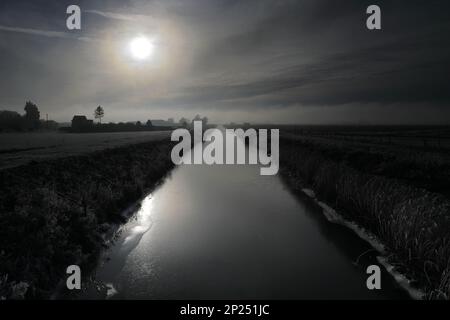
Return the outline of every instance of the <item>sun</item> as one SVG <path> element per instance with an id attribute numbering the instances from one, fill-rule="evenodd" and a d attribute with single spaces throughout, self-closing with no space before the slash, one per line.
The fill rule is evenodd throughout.
<path id="1" fill-rule="evenodd" d="M 134 38 L 130 41 L 129 48 L 131 55 L 135 60 L 139 60 L 140 61 L 148 59 L 152 55 L 154 50 L 154 46 L 153 42 L 144 36 L 139 36 Z"/>

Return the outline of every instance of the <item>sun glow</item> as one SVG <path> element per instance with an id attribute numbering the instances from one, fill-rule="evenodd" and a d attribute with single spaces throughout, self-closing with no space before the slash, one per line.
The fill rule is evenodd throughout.
<path id="1" fill-rule="evenodd" d="M 129 48 L 131 55 L 135 60 L 139 60 L 141 61 L 150 58 L 153 53 L 154 49 L 154 43 L 150 40 L 142 35 L 131 40 L 130 45 L 129 43 Z"/>

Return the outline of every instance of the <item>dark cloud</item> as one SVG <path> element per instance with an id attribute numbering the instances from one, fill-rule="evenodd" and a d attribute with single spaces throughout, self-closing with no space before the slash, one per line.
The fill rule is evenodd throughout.
<path id="1" fill-rule="evenodd" d="M 312 108 L 332 108 L 348 115 L 348 119 L 358 119 L 357 112 L 371 112 L 379 122 L 394 105 L 398 113 L 413 104 L 415 112 L 404 117 L 410 122 L 425 120 L 420 108 L 428 108 L 427 122 L 442 121 L 442 114 L 450 100 L 449 79 L 450 62 L 449 21 L 450 3 L 446 1 L 376 1 L 382 9 L 382 31 L 370 31 L 365 28 L 365 9 L 373 1 L 357 0 L 342 1 L 324 0 L 273 1 L 263 0 L 233 1 L 229 0 L 83 1 L 79 3 L 84 11 L 82 31 L 71 33 L 65 30 L 65 8 L 71 1 L 6 1 L 0 3 L 0 67 L 2 71 L 0 108 L 21 109 L 24 100 L 32 98 L 61 120 L 68 120 L 74 112 L 89 112 L 93 105 L 104 103 L 111 120 L 130 120 L 122 117 L 138 118 L 154 115 L 182 117 L 197 112 L 209 114 L 218 121 L 244 115 L 248 121 L 258 110 L 258 120 L 264 119 L 295 122 L 297 116 L 302 115 L 302 123 Z M 158 56 L 147 66 L 135 66 L 120 54 L 127 41 L 136 33 L 146 33 L 158 36 Z M 274 119 L 274 110 L 278 110 L 279 119 Z M 319 121 L 315 115 L 310 121 Z"/>

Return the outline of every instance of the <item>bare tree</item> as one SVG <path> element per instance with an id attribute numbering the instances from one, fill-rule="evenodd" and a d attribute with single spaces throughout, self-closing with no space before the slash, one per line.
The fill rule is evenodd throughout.
<path id="1" fill-rule="evenodd" d="M 102 107 L 100 106 L 98 106 L 95 110 L 94 115 L 96 119 L 99 119 L 99 123 L 101 124 L 101 120 L 103 116 L 104 118 L 104 111 Z"/>

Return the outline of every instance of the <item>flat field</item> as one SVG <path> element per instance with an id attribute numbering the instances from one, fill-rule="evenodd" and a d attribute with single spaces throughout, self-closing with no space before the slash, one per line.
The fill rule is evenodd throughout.
<path id="1" fill-rule="evenodd" d="M 405 183 L 443 194 L 450 198 L 450 147 L 450 136 L 448 127 L 374 127 L 302 126 L 281 127 L 282 137 L 294 140 L 297 144 L 302 145 L 313 151 L 319 151 L 331 160 L 349 166 L 362 172 L 400 180 Z M 284 157 L 282 151 L 280 157 Z"/>
<path id="2" fill-rule="evenodd" d="M 25 164 L 31 161 L 38 161 L 52 158 L 69 156 L 101 150 L 127 145 L 159 140 L 166 138 L 170 136 L 170 131 L 153 131 L 149 132 L 125 132 L 103 133 L 64 133 L 60 132 L 40 133 L 0 133 L 0 169 L 9 168 Z"/>

